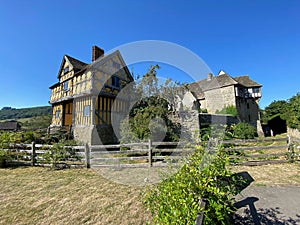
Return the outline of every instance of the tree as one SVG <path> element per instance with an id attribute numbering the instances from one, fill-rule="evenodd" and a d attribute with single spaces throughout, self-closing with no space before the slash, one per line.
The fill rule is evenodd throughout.
<path id="1" fill-rule="evenodd" d="M 0 110 L 11 110 L 13 108 L 11 107 L 4 107 Z"/>
<path id="2" fill-rule="evenodd" d="M 263 123 L 269 123 L 267 122 L 276 116 L 278 116 L 279 115 L 283 120 L 284 115 L 286 112 L 288 104 L 287 102 L 283 100 L 278 100 L 280 101 L 274 101 L 263 110 L 261 115 L 261 119 Z"/>
<path id="3" fill-rule="evenodd" d="M 150 138 L 156 141 L 161 141 L 165 140 L 172 141 L 178 140 L 179 134 L 177 133 L 179 125 L 173 123 L 169 118 L 170 108 L 171 102 L 176 94 L 180 94 L 181 89 L 178 83 L 171 82 L 170 78 L 162 84 L 160 84 L 158 79 L 156 70 L 160 68 L 157 64 L 154 66 L 150 66 L 149 70 L 135 86 L 135 93 L 132 100 L 135 102 L 129 114 L 129 118 L 127 118 L 127 123 L 129 120 L 129 128 L 125 122 L 121 123 L 121 142 L 138 139 L 143 140 Z"/>
<path id="4" fill-rule="evenodd" d="M 232 117 L 237 117 L 238 113 L 236 107 L 232 105 L 228 105 L 230 106 L 225 106 L 221 111 L 217 111 L 216 114 L 228 114 L 234 116 Z"/>
<path id="5" fill-rule="evenodd" d="M 263 123 L 267 123 L 271 120 L 278 116 L 280 116 L 281 119 L 286 120 L 287 126 L 291 128 L 298 129 L 300 130 L 300 93 L 297 94 L 286 101 L 282 100 L 278 101 L 274 101 L 262 111 L 262 119 Z"/>
<path id="6" fill-rule="evenodd" d="M 298 94 L 289 99 L 287 105 L 285 113 L 283 115 L 283 119 L 286 119 L 287 123 L 287 125 L 291 128 L 296 128 L 300 130 L 300 93 L 298 93 Z"/>

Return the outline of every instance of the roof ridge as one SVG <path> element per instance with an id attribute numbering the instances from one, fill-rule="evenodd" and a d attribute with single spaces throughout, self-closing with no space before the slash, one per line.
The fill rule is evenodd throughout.
<path id="1" fill-rule="evenodd" d="M 88 64 L 84 62 L 69 55 L 65 54 L 64 56 L 65 56 L 69 59 L 76 61 L 83 64 L 88 65 Z"/>

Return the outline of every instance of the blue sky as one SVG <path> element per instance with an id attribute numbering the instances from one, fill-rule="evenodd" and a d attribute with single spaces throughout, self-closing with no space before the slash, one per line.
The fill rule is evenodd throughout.
<path id="1" fill-rule="evenodd" d="M 299 92 L 300 86 L 300 77 L 298 73 L 300 62 L 300 0 L 220 0 L 176 1 L 167 0 L 161 1 L 151 0 L 137 1 L 133 0 L 123 1 L 114 0 L 108 1 L 39 1 L 8 1 L 0 0 L 0 65 L 1 71 L 0 96 L 0 106 L 25 107 L 47 105 L 50 93 L 48 87 L 57 81 L 57 74 L 63 55 L 68 54 L 85 62 L 91 62 L 91 45 L 98 45 L 107 51 L 123 44 L 143 40 L 161 40 L 175 43 L 189 49 L 202 58 L 216 75 L 221 68 L 233 76 L 248 74 L 254 80 L 263 85 L 263 97 L 260 102 L 262 109 L 274 100 L 287 99 Z M 172 76 L 173 70 L 161 70 L 167 76 Z M 138 66 L 136 73 L 143 73 Z"/>

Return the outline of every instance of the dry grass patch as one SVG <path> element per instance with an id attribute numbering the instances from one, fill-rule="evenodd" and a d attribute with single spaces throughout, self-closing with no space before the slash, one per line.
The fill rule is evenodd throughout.
<path id="1" fill-rule="evenodd" d="M 254 179 L 255 180 L 253 184 L 256 185 L 293 185 L 300 186 L 300 164 L 298 163 L 285 163 L 281 164 L 273 164 L 257 166 L 233 166 L 231 167 L 232 171 L 236 172 L 247 171 Z"/>
<path id="2" fill-rule="evenodd" d="M 149 213 L 147 213 L 142 204 L 140 194 L 141 189 L 137 187 L 132 187 L 114 183 L 105 179 L 92 170 L 80 169 L 75 169 L 56 171 L 52 171 L 46 168 L 28 167 L 13 169 L 0 169 L 0 224 L 144 224 L 150 220 Z"/>

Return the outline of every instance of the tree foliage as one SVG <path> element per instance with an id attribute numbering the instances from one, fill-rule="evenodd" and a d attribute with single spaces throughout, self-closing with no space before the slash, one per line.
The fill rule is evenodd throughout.
<path id="1" fill-rule="evenodd" d="M 170 141 L 176 141 L 179 137 L 178 131 L 179 125 L 174 123 L 169 119 L 170 107 L 173 103 L 175 95 L 179 95 L 181 89 L 177 83 L 173 82 L 168 78 L 163 84 L 159 82 L 156 70 L 161 68 L 157 65 L 150 67 L 147 73 L 143 76 L 139 82 L 136 82 L 134 93 L 131 100 L 135 103 L 131 109 L 129 114 L 129 118 L 127 118 L 122 122 L 120 131 L 121 135 L 121 142 L 128 142 L 138 140 L 145 140 L 149 138 L 156 141 L 161 141 L 165 140 Z"/>
<path id="2" fill-rule="evenodd" d="M 52 116 L 53 115 L 46 115 L 44 116 L 39 116 L 33 117 L 26 119 L 26 121 L 21 122 L 20 121 L 22 130 L 32 131 L 42 129 L 46 130 L 49 126 L 51 124 Z"/>
<path id="3" fill-rule="evenodd" d="M 248 124 L 243 122 L 241 122 L 235 125 L 232 125 L 230 129 L 232 134 L 234 138 L 243 139 L 255 139 L 253 138 L 257 137 L 257 132 L 256 128 L 251 125 Z"/>
<path id="4" fill-rule="evenodd" d="M 232 117 L 237 117 L 238 113 L 236 107 L 232 105 L 228 105 L 230 106 L 225 106 L 222 110 L 218 111 L 217 109 L 216 114 L 226 114 L 234 116 Z"/>
<path id="5" fill-rule="evenodd" d="M 291 128 L 299 129 L 300 131 L 300 93 L 298 93 L 298 94 L 289 99 L 287 104 L 286 111 L 283 116 L 283 118 L 287 121 L 287 125 Z"/>
<path id="6" fill-rule="evenodd" d="M 37 116 L 44 116 L 51 115 L 52 111 L 52 110 L 51 106 L 42 106 L 44 107 L 39 107 L 25 108 L 17 109 L 10 107 L 3 107 L 0 111 L 0 120 L 18 119 L 23 118 L 29 118 Z"/>
<path id="7" fill-rule="evenodd" d="M 286 120 L 287 124 L 288 127 L 298 129 L 300 130 L 300 93 L 297 94 L 286 101 L 281 100 L 279 101 L 274 101 L 262 111 L 262 119 L 263 123 L 266 123 L 272 119 L 277 116 L 280 116 L 280 118 Z"/>
<path id="8" fill-rule="evenodd" d="M 274 101 L 263 110 L 261 114 L 261 118 L 262 122 L 266 124 L 270 120 L 276 116 L 280 115 L 279 116 L 283 119 L 284 115 L 286 112 L 288 104 L 286 101 L 282 100 L 277 100 L 279 101 Z"/>

